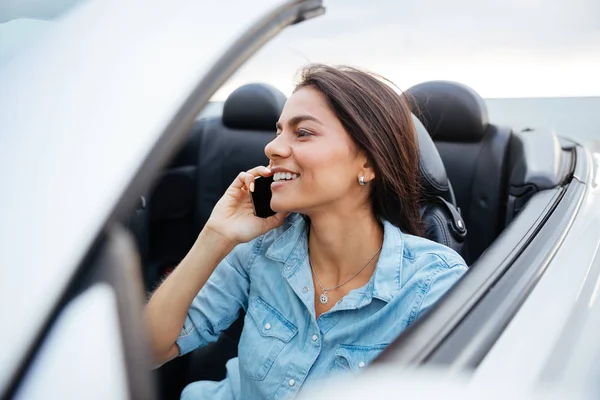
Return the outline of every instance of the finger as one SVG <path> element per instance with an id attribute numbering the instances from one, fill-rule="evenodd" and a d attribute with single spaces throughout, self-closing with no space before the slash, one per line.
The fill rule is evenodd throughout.
<path id="1" fill-rule="evenodd" d="M 270 169 L 266 167 L 262 166 L 258 166 L 245 172 L 240 172 L 234 181 L 231 186 L 238 189 L 244 189 L 242 188 L 250 189 L 250 183 L 254 182 L 253 178 L 256 176 L 260 176 L 267 177 L 273 174 Z"/>
<path id="2" fill-rule="evenodd" d="M 252 175 L 248 173 L 246 173 L 244 177 L 244 183 L 246 188 L 248 188 L 252 193 L 254 190 L 254 175 Z"/>
<path id="3" fill-rule="evenodd" d="M 253 191 L 254 193 L 254 185 L 255 177 L 268 177 L 272 175 L 272 171 L 267 167 L 262 166 L 258 166 L 246 172 L 253 177 L 252 178 L 246 185 L 252 193 Z"/>
<path id="4" fill-rule="evenodd" d="M 253 176 L 245 172 L 240 172 L 233 182 L 232 181 L 231 187 L 238 189 L 249 189 L 246 185 L 246 180 L 247 176 L 249 176 L 253 178 Z"/>
<path id="5" fill-rule="evenodd" d="M 246 171 L 246 172 L 256 177 L 256 176 L 260 176 L 267 177 L 273 174 L 272 173 L 270 169 L 270 168 L 263 166 L 258 166 Z"/>

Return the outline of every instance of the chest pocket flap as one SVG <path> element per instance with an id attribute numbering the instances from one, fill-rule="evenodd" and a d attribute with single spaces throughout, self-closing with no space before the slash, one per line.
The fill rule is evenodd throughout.
<path id="1" fill-rule="evenodd" d="M 297 333 L 297 328 L 276 310 L 259 297 L 258 297 L 249 305 L 248 314 L 251 315 L 255 322 L 260 335 L 267 337 L 275 337 L 286 343 L 288 343 Z"/>
<path id="2" fill-rule="evenodd" d="M 365 345 L 350 345 L 340 344 L 335 355 L 335 363 L 336 369 L 348 370 L 354 372 L 358 372 L 362 370 L 374 360 L 387 346 L 387 344 Z"/>

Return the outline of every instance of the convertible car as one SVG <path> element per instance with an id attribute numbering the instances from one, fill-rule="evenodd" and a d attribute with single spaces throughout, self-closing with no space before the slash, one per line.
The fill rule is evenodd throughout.
<path id="1" fill-rule="evenodd" d="M 3 398 L 177 399 L 186 383 L 202 379 L 223 380 L 225 361 L 237 355 L 237 343 L 244 321 L 243 314 L 216 342 L 152 371 L 141 315 L 145 296 L 180 262 L 202 228 L 217 200 L 239 171 L 267 163 L 263 148 L 275 134 L 275 123 L 287 97 L 272 86 L 262 83 L 244 85 L 229 95 L 221 111 L 198 119 L 213 94 L 250 56 L 285 27 L 317 17 L 326 11 L 320 0 L 240 2 L 237 7 L 194 0 L 132 2 L 88 0 L 71 10 L 42 41 L 0 66 L 1 169 L 0 248 L 3 349 L 0 353 L 0 392 Z M 412 370 L 435 366 L 438 373 L 459 373 L 469 382 L 500 382 L 508 397 L 525 387 L 564 384 L 597 398 L 600 369 L 600 306 L 597 300 L 600 284 L 600 141 L 578 143 L 549 131 L 518 132 L 489 119 L 484 102 L 475 90 L 456 82 L 432 81 L 415 85 L 403 93 L 411 105 L 420 148 L 423 195 L 421 206 L 427 237 L 460 251 L 471 268 L 462 279 L 425 315 L 400 336 L 363 373 L 357 360 L 348 360 L 353 371 L 360 375 L 355 391 L 394 398 Z M 384 371 L 385 380 L 373 380 L 370 371 Z M 419 395 L 419 388 L 412 382 L 409 395 Z M 440 382 L 433 378 L 423 383 L 431 387 Z"/>

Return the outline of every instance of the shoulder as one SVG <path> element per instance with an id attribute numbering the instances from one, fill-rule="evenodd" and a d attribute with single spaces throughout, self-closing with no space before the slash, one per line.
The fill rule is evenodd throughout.
<path id="1" fill-rule="evenodd" d="M 463 258 L 454 250 L 449 247 L 425 238 L 408 234 L 403 234 L 404 242 L 403 257 L 408 260 L 415 261 L 425 258 L 433 258 L 438 260 L 443 264 L 450 266 L 457 264 L 466 264 Z"/>
<path id="2" fill-rule="evenodd" d="M 410 292 L 413 300 L 408 322 L 410 324 L 438 301 L 464 274 L 467 270 L 467 266 L 463 258 L 453 249 L 428 239 L 407 234 L 403 234 L 404 238 L 402 280 L 403 291 Z"/>
<path id="3" fill-rule="evenodd" d="M 452 275 L 462 275 L 467 267 L 466 263 L 462 257 L 454 250 L 446 246 L 422 237 L 415 236 L 407 234 L 403 234 L 404 241 L 403 254 L 403 279 L 404 283 L 415 278 L 426 280 L 431 280 L 438 275 L 450 270 L 455 270 Z"/>

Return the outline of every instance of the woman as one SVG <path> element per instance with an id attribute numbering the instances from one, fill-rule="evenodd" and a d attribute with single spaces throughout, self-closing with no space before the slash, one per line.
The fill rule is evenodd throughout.
<path id="1" fill-rule="evenodd" d="M 227 362 L 227 378 L 220 382 L 195 382 L 185 389 L 181 398 L 294 398 L 300 388 L 340 371 L 360 371 L 427 309 L 467 270 L 463 259 L 451 249 L 421 237 L 423 231 L 419 209 L 419 171 L 418 148 L 409 108 L 402 97 L 375 76 L 350 68 L 313 65 L 303 70 L 302 79 L 285 105 L 277 125 L 277 136 L 264 148 L 271 164 L 240 173 L 214 208 L 210 218 L 184 260 L 153 295 L 147 307 L 146 315 L 156 360 L 160 364 L 215 340 L 238 316 L 242 307 L 247 313 L 239 347 L 239 357 Z M 254 216 L 250 196 L 256 177 L 274 175 L 271 206 L 278 213 L 264 220 Z"/>

